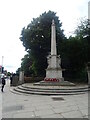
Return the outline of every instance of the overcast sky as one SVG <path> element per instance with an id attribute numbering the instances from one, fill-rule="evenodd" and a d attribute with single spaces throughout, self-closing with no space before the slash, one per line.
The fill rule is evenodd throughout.
<path id="1" fill-rule="evenodd" d="M 4 64 L 3 65 L 6 70 L 11 72 L 15 72 L 21 64 L 21 58 L 23 58 L 26 53 L 24 50 L 26 50 L 25 49 L 22 44 L 22 43 L 19 38 L 23 27 L 28 25 L 31 22 L 32 18 L 36 18 L 37 17 L 41 14 L 46 11 L 47 12 L 50 10 L 56 12 L 57 14 L 55 15 L 59 16 L 59 19 L 62 23 L 62 27 L 64 30 L 64 34 L 67 36 L 71 35 L 75 29 L 77 25 L 79 19 L 83 17 L 88 18 L 88 3 L 90 0 L 0 0 L 0 65 Z M 3 60 L 2 58 L 3 55 Z"/>

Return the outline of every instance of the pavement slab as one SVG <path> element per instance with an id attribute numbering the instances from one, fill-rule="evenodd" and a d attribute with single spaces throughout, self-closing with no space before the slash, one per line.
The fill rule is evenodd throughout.
<path id="1" fill-rule="evenodd" d="M 35 116 L 34 112 L 26 111 L 27 112 L 24 111 L 22 112 L 18 112 L 13 115 L 13 118 L 35 118 Z"/>
<path id="2" fill-rule="evenodd" d="M 0 113 L 0 117 L 7 118 L 88 118 L 88 93 L 77 95 L 73 95 L 67 96 L 69 95 L 63 96 L 52 96 L 34 95 L 30 95 L 20 94 L 22 95 L 15 94 L 10 91 L 10 85 L 8 80 L 7 82 L 3 93 L 0 92 L 0 111 L 3 111 L 1 112 Z M 59 99 L 62 98 L 64 99 Z M 55 98 L 56 97 L 58 98 Z M 54 98 L 56 99 L 53 99 Z"/>
<path id="3" fill-rule="evenodd" d="M 71 112 L 63 113 L 62 114 L 64 118 L 83 118 L 83 116 L 81 112 L 79 111 L 69 111 Z"/>

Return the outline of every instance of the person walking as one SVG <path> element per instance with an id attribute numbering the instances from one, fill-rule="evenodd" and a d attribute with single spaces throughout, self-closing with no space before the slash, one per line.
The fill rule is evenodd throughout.
<path id="1" fill-rule="evenodd" d="M 4 87 L 6 83 L 4 76 L 0 79 L 2 79 L 2 86 L 1 91 L 3 92 Z"/>
<path id="2" fill-rule="evenodd" d="M 10 77 L 10 86 L 12 86 L 13 74 L 13 72 Z"/>

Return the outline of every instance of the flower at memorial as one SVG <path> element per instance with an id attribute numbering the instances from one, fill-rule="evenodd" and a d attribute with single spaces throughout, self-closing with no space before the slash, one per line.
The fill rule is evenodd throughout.
<path id="1" fill-rule="evenodd" d="M 59 82 L 59 79 L 55 78 L 44 78 L 44 81 L 49 82 Z"/>

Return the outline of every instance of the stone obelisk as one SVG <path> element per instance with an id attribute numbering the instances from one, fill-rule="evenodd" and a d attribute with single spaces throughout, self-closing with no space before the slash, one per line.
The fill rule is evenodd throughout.
<path id="1" fill-rule="evenodd" d="M 47 57 L 48 65 L 47 69 L 46 70 L 46 76 L 44 80 L 47 81 L 53 81 L 57 82 L 58 80 L 58 82 L 62 80 L 63 80 L 62 74 L 62 70 L 60 64 L 61 64 L 61 60 L 60 55 L 57 55 L 56 42 L 56 31 L 55 24 L 54 20 L 52 20 L 51 31 L 51 54 Z"/>

